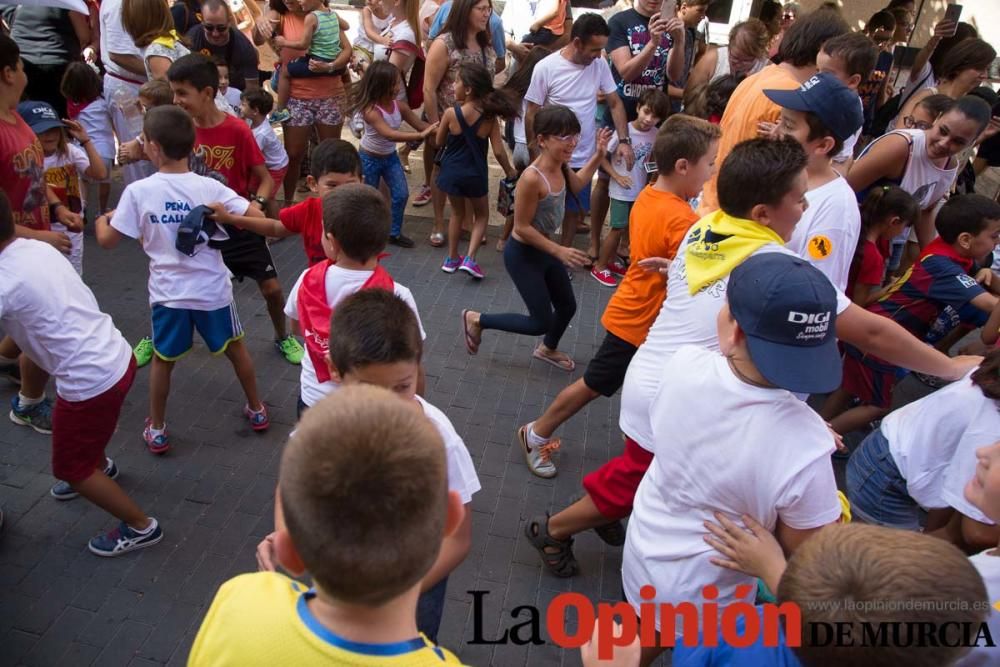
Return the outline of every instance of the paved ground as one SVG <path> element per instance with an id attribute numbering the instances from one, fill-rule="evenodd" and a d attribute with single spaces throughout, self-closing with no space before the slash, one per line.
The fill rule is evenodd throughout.
<path id="1" fill-rule="evenodd" d="M 294 420 L 299 373 L 272 350 L 270 324 L 255 285 L 244 284 L 235 290 L 262 393 L 271 410 L 272 428 L 265 435 L 252 434 L 240 413 L 243 397 L 227 361 L 211 357 L 201 345 L 178 365 L 167 414 L 174 449 L 162 459 L 149 455 L 139 439 L 148 399 L 147 370 L 140 371 L 108 451 L 123 471 L 118 481 L 164 526 L 165 540 L 153 549 L 115 559 L 101 559 L 86 551 L 87 538 L 114 525 L 107 515 L 80 499 L 62 504 L 49 497 L 49 440 L 0 418 L 0 502 L 8 516 L 0 541 L 0 665 L 183 665 L 199 623 L 218 585 L 228 577 L 255 569 L 254 546 L 272 527 L 273 493 L 282 443 Z M 542 572 L 537 556 L 521 535 L 522 520 L 534 513 L 565 504 L 580 487 L 581 475 L 605 462 L 619 448 L 617 401 L 599 400 L 565 427 L 559 477 L 548 481 L 531 476 L 514 444 L 516 426 L 536 415 L 570 379 L 567 374 L 530 358 L 533 340 L 509 334 L 487 334 L 478 357 L 468 357 L 460 340 L 459 313 L 463 307 L 491 310 L 524 308 L 493 248 L 494 236 L 479 257 L 488 277 L 480 283 L 437 270 L 443 253 L 422 243 L 415 250 L 395 250 L 386 263 L 397 280 L 413 289 L 427 333 L 428 399 L 448 414 L 471 451 L 484 488 L 473 498 L 474 551 L 451 579 L 440 640 L 472 665 L 579 664 L 577 654 L 566 654 L 554 646 L 468 645 L 474 634 L 471 590 L 484 590 L 483 636 L 490 639 L 513 624 L 509 611 L 521 605 L 544 606 L 558 592 L 576 590 L 595 600 L 620 596 L 620 550 L 607 548 L 592 534 L 579 537 L 575 550 L 584 572 L 574 580 L 560 580 Z M 103 251 L 88 237 L 85 258 L 85 279 L 127 338 L 134 341 L 148 330 L 146 259 L 136 244 L 125 244 L 113 251 Z M 597 322 L 610 292 L 580 272 L 574 283 L 580 307 L 563 344 L 578 361 L 577 377 L 604 334 Z M 295 237 L 272 246 L 285 290 L 305 266 L 300 243 Z M 407 223 L 415 238 L 426 239 L 428 221 L 412 219 Z M 15 389 L 1 386 L 0 401 L 9 401 Z"/>

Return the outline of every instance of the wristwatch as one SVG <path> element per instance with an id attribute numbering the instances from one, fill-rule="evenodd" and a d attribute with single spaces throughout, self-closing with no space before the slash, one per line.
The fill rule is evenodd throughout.
<path id="1" fill-rule="evenodd" d="M 631 146 L 632 142 L 630 137 L 625 137 L 623 138 L 619 138 L 619 144 L 627 145 Z"/>
<path id="2" fill-rule="evenodd" d="M 255 194 L 254 194 L 249 197 L 249 201 L 258 203 L 262 209 L 268 204 L 268 199 Z"/>

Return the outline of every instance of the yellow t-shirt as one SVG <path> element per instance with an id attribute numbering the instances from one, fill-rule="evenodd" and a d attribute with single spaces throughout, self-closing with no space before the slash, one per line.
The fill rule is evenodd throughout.
<path id="1" fill-rule="evenodd" d="M 716 172 L 705 185 L 697 214 L 702 216 L 719 209 L 716 187 L 718 176 L 724 160 L 738 143 L 758 137 L 758 123 L 762 121 L 777 122 L 780 116 L 780 107 L 765 96 L 763 90 L 796 90 L 801 84 L 787 70 L 777 65 L 769 65 L 759 72 L 748 77 L 733 92 L 720 123 L 722 134 L 719 144 L 716 160 Z"/>
<path id="2" fill-rule="evenodd" d="M 292 665 L 303 667 L 314 665 L 352 667 L 418 667 L 462 664 L 453 654 L 436 646 L 422 635 L 408 641 L 386 644 L 369 644 L 353 642 L 339 636 L 319 623 L 309 610 L 307 602 L 315 593 L 301 584 L 281 574 L 270 572 L 259 572 L 235 577 L 221 586 L 200 628 L 188 660 L 189 667 L 255 666 Z"/>

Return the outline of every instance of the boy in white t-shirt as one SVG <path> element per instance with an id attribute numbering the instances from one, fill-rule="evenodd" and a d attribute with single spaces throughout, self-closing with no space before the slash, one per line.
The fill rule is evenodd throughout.
<path id="1" fill-rule="evenodd" d="M 625 598 L 638 610 L 640 604 L 694 602 L 703 599 L 703 586 L 717 586 L 719 610 L 740 596 L 736 587 L 753 587 L 751 578 L 717 568 L 709 561 L 715 552 L 704 542 L 704 524 L 716 511 L 730 516 L 751 515 L 773 531 L 786 551 L 792 551 L 815 530 L 838 520 L 842 512 L 830 457 L 835 443 L 824 421 L 792 392 L 821 393 L 838 386 L 841 360 L 834 335 L 838 295 L 826 277 L 803 260 L 784 253 L 762 253 L 749 258 L 731 271 L 726 302 L 716 320 L 721 353 L 695 346 L 681 347 L 661 370 L 671 381 L 664 384 L 650 407 L 654 460 L 638 488 L 628 528 L 622 570 Z M 663 638 L 684 635 L 685 628 L 672 617 L 655 622 Z M 639 591 L 647 584 L 656 588 L 653 597 Z M 663 649 L 644 649 L 651 658 Z"/>
<path id="2" fill-rule="evenodd" d="M 154 545 L 162 539 L 163 533 L 156 520 L 146 515 L 114 480 L 119 470 L 104 450 L 115 430 L 122 405 L 135 377 L 136 366 L 127 343 L 108 315 L 101 312 L 93 294 L 54 247 L 36 240 L 15 237 L 15 227 L 8 197 L 0 190 L 0 326 L 35 363 L 57 381 L 57 393 L 52 422 L 52 471 L 60 481 L 50 491 L 57 500 L 69 500 L 81 495 L 120 519 L 118 528 L 89 540 L 89 551 L 101 556 L 117 556 L 132 550 Z"/>
<path id="3" fill-rule="evenodd" d="M 293 286 L 286 301 L 285 313 L 302 334 L 306 345 L 306 353 L 302 359 L 300 377 L 300 393 L 297 410 L 299 414 L 337 388 L 337 383 L 326 367 L 325 359 L 328 347 L 330 316 L 342 299 L 359 290 L 379 288 L 393 292 L 408 304 L 415 314 L 422 338 L 425 336 L 414 299 L 409 289 L 395 282 L 386 269 L 379 264 L 379 258 L 386 245 L 391 217 L 387 204 L 376 189 L 362 184 L 346 184 L 335 188 L 322 198 L 323 220 L 322 245 L 327 258 L 304 271 Z M 423 388 L 423 374 L 421 369 L 419 384 Z"/>
<path id="4" fill-rule="evenodd" d="M 377 385 L 391 390 L 405 400 L 410 401 L 433 423 L 445 444 L 449 490 L 457 492 L 465 506 L 465 518 L 456 532 L 444 539 L 440 554 L 422 582 L 417 612 L 418 629 L 435 642 L 441 618 L 449 574 L 462 563 L 471 546 L 471 498 L 481 487 L 472 460 L 464 443 L 445 414 L 416 394 L 418 381 L 421 375 L 422 331 L 412 303 L 385 289 L 364 289 L 348 296 L 338 303 L 330 321 L 329 348 L 324 364 L 332 376 L 345 386 L 364 384 Z M 264 569 L 273 569 L 272 534 L 258 546 L 258 560 Z M 343 186 L 368 188 L 382 201 L 376 190 L 366 186 Z"/>
<path id="5" fill-rule="evenodd" d="M 283 143 L 277 136 L 267 117 L 273 108 L 273 97 L 263 88 L 255 88 L 243 92 L 236 105 L 241 115 L 249 124 L 255 139 L 265 159 L 265 166 L 278 188 L 283 182 L 289 162 L 288 154 Z M 270 219 L 278 218 L 279 208 L 277 197 L 272 197 L 265 206 L 265 212 Z M 257 185 L 252 182 L 251 189 Z"/>
<path id="6" fill-rule="evenodd" d="M 245 216 L 259 217 L 263 215 L 235 192 L 215 180 L 189 172 L 188 161 L 196 137 L 192 119 L 177 106 L 151 108 L 144 119 L 145 152 L 159 172 L 126 187 L 116 210 L 96 219 L 96 237 L 102 248 L 114 248 L 124 237 L 137 239 L 150 259 L 149 284 L 154 353 L 150 384 L 150 413 L 142 437 L 151 454 L 164 454 L 169 448 L 165 417 L 170 378 L 176 361 L 191 349 L 196 328 L 213 354 L 225 354 L 231 362 L 247 398 L 243 412 L 255 432 L 269 428 L 268 412 L 258 396 L 253 363 L 242 340 L 244 333 L 233 301 L 232 284 L 220 251 L 208 244 L 196 246 L 192 257 L 177 249 L 178 229 L 198 205 L 210 203 L 217 222 L 236 222 Z"/>
<path id="7" fill-rule="evenodd" d="M 600 166 L 610 175 L 609 191 L 610 197 L 610 231 L 601 243 L 599 255 L 591 270 L 591 276 L 602 285 L 609 287 L 617 287 L 615 276 L 624 277 L 627 267 L 616 255 L 623 232 L 627 227 L 632 206 L 647 183 L 650 173 L 647 164 L 655 164 L 652 153 L 658 130 L 656 126 L 670 114 L 670 99 L 661 89 L 650 89 L 642 93 L 637 104 L 637 118 L 628 125 L 630 139 L 635 161 L 630 170 L 623 159 L 616 157 L 613 163 L 606 157 Z M 608 155 L 614 154 L 620 142 L 616 135 L 608 144 Z"/>
<path id="8" fill-rule="evenodd" d="M 765 90 L 764 94 L 773 102 L 782 107 L 780 120 L 775 131 L 777 136 L 795 138 L 807 153 L 808 205 L 786 246 L 825 274 L 838 290 L 845 292 L 851 263 L 855 255 L 861 228 L 860 214 L 855 193 L 844 178 L 833 168 L 832 159 L 848 137 L 861 128 L 863 117 L 860 107 L 854 104 L 857 95 L 830 74 L 821 73 L 812 77 L 797 90 Z"/>

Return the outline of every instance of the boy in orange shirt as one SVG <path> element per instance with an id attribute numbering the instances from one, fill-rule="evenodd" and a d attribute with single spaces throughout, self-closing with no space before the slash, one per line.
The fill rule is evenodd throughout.
<path id="1" fill-rule="evenodd" d="M 602 318 L 607 334 L 595 357 L 590 361 L 583 377 L 562 391 L 540 418 L 519 428 L 518 439 L 533 473 L 542 477 L 552 477 L 557 473 L 550 454 L 559 447 L 560 440 L 551 436 L 558 427 L 599 395 L 612 396 L 622 385 L 628 365 L 658 314 L 666 293 L 664 276 L 658 269 L 656 258 L 672 259 L 690 226 L 698 219 L 687 201 L 697 195 L 713 171 L 720 133 L 719 127 L 703 120 L 680 114 L 669 117 L 663 124 L 654 144 L 653 156 L 658 167 L 657 180 L 644 188 L 635 202 L 629 219 L 632 262 L 623 280 L 609 302 Z M 571 576 L 577 568 L 570 549 L 572 534 L 598 526 L 603 539 L 620 545 L 625 537 L 617 519 L 629 512 L 619 512 L 613 499 L 603 492 L 601 480 L 589 474 L 583 481 L 587 493 L 582 499 L 553 517 L 537 515 L 526 526 L 527 537 L 539 550 L 548 567 L 561 576 Z M 609 535 L 604 526 L 617 528 L 618 535 Z"/>

